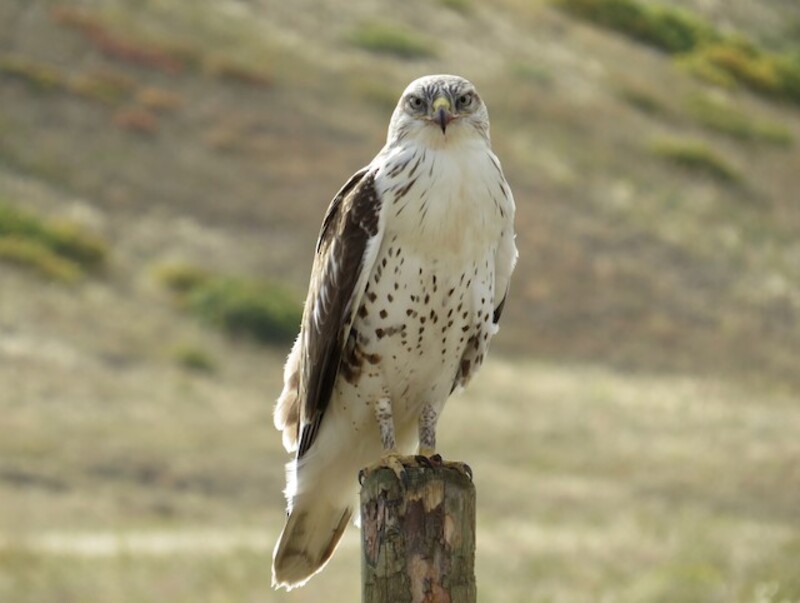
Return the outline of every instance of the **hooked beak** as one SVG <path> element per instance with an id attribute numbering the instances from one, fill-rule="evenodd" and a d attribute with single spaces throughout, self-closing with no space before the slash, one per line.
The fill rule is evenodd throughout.
<path id="1" fill-rule="evenodd" d="M 438 123 L 444 135 L 446 131 L 446 127 L 454 118 L 450 101 L 445 96 L 440 96 L 434 100 L 432 107 L 434 115 L 434 118 Z"/>

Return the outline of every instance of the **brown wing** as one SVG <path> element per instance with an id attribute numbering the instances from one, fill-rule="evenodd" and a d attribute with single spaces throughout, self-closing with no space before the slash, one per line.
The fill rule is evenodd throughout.
<path id="1" fill-rule="evenodd" d="M 381 204 L 374 186 L 374 176 L 364 168 L 355 174 L 335 196 L 324 219 L 319 238 L 302 323 L 302 365 L 300 387 L 300 411 L 298 459 L 303 457 L 314 442 L 330 399 L 340 364 L 342 351 L 349 334 L 351 309 L 360 298 L 377 251 L 378 242 L 370 243 L 377 237 Z"/>

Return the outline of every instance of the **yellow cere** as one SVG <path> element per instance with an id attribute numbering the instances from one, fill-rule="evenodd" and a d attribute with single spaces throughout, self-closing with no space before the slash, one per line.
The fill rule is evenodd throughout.
<path id="1" fill-rule="evenodd" d="M 434 112 L 438 112 L 441 108 L 447 111 L 451 111 L 451 103 L 447 98 L 443 96 L 439 96 L 439 97 L 435 99 L 432 105 Z"/>

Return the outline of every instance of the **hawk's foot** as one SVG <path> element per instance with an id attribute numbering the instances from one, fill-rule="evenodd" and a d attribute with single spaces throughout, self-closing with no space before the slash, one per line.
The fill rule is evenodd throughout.
<path id="1" fill-rule="evenodd" d="M 415 460 L 418 465 L 427 469 L 433 469 L 435 465 L 432 458 L 421 454 L 413 456 Z"/>
<path id="2" fill-rule="evenodd" d="M 417 461 L 418 465 L 430 469 L 442 466 L 443 461 L 441 455 L 435 452 L 434 448 L 420 447 L 419 454 L 415 456 L 415 460 Z"/>
<path id="3" fill-rule="evenodd" d="M 408 479 L 407 468 L 418 468 L 429 469 L 442 468 L 456 471 L 465 475 L 472 481 L 473 475 L 471 468 L 465 463 L 453 461 L 444 461 L 439 453 L 428 456 L 421 454 L 410 456 L 401 455 L 395 452 L 391 452 L 386 454 L 377 462 L 360 470 L 358 478 L 361 486 L 368 475 L 377 470 L 385 468 L 391 469 L 403 487 L 408 485 Z"/>
<path id="4" fill-rule="evenodd" d="M 389 451 L 383 455 L 379 461 L 371 465 L 360 470 L 359 475 L 359 484 L 362 484 L 367 476 L 378 469 L 387 468 L 393 471 L 398 480 L 405 485 L 407 482 L 406 466 L 411 466 L 413 457 L 404 456 L 394 451 Z"/>
<path id="5" fill-rule="evenodd" d="M 454 470 L 464 474 L 472 481 L 473 474 L 470 466 L 465 463 L 450 461 L 444 461 L 440 454 L 436 453 L 431 449 L 420 448 L 420 453 L 414 457 L 418 465 L 424 467 L 431 469 L 441 467 Z"/>
<path id="6" fill-rule="evenodd" d="M 460 462 L 446 462 L 442 461 L 442 466 L 459 472 L 467 476 L 471 482 L 473 480 L 473 473 L 471 468 L 468 464 Z"/>

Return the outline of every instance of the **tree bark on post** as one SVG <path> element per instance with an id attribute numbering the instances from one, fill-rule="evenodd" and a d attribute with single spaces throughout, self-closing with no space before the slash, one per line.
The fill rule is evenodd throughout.
<path id="1" fill-rule="evenodd" d="M 475 487 L 462 465 L 448 462 L 430 467 L 407 466 L 405 479 L 400 481 L 391 469 L 381 468 L 366 474 L 361 491 L 362 551 L 362 603 L 476 603 L 476 591 L 474 568 L 475 542 Z"/>

